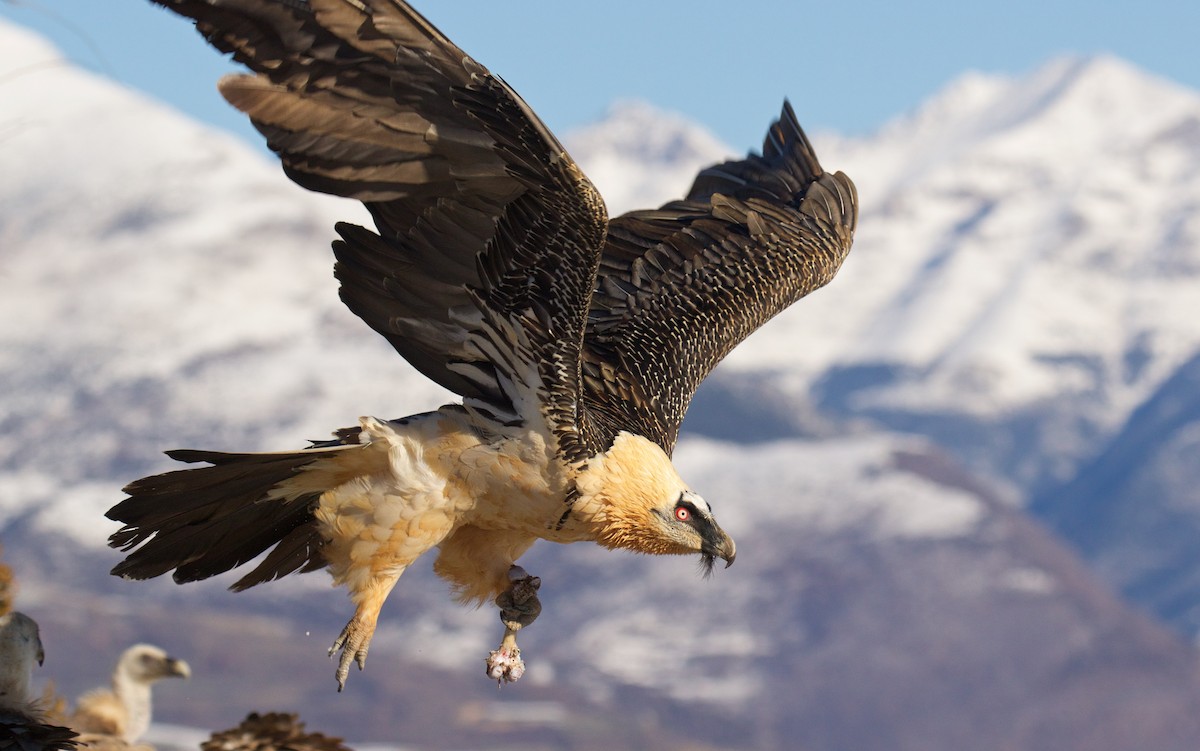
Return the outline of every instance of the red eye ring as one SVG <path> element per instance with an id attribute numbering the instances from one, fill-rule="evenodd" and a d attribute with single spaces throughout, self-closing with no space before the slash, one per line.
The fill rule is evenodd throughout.
<path id="1" fill-rule="evenodd" d="M 690 510 L 682 505 L 675 508 L 675 518 L 681 522 L 687 522 L 690 520 L 692 515 Z"/>

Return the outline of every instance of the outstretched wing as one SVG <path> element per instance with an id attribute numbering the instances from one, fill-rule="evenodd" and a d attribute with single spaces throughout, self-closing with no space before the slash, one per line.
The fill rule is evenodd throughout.
<path id="1" fill-rule="evenodd" d="M 193 19 L 208 41 L 257 73 L 224 79 L 219 88 L 231 103 L 246 113 L 281 159 L 287 176 L 305 188 L 361 200 L 372 214 L 378 232 L 340 223 L 334 248 L 343 301 L 427 377 L 466 398 L 467 405 L 502 423 L 519 424 L 540 410 L 572 455 L 578 395 L 578 357 L 607 218 L 601 199 L 552 134 L 506 84 L 479 65 L 401 0 L 154 0 Z"/>
<path id="2" fill-rule="evenodd" d="M 688 404 L 701 381 L 732 348 L 769 319 L 800 298 L 830 281 L 850 249 L 857 218 L 857 191 L 847 175 L 824 173 L 789 104 L 785 102 L 780 119 L 770 127 L 761 154 L 702 170 L 685 200 L 668 203 L 658 210 L 636 211 L 611 219 L 585 337 L 583 361 L 584 399 L 592 442 L 607 445 L 619 430 L 628 430 L 656 441 L 670 454 Z"/>

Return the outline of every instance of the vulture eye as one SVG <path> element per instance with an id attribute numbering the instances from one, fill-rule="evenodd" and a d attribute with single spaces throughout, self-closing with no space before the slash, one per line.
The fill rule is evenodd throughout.
<path id="1" fill-rule="evenodd" d="M 681 506 L 677 506 L 674 513 L 677 520 L 681 522 L 687 522 L 691 520 L 692 516 L 692 512 L 687 507 Z"/>

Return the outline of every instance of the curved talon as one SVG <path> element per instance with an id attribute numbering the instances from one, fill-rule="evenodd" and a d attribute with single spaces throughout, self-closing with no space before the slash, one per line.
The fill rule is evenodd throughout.
<path id="1" fill-rule="evenodd" d="M 500 618 L 506 625 L 517 624 L 514 631 L 533 622 L 540 613 L 542 607 L 537 595 L 541 582 L 539 577 L 527 575 L 521 567 L 513 566 L 514 572 L 509 572 L 512 579 L 510 587 L 496 597 L 494 602 L 500 610 Z"/>
<path id="2" fill-rule="evenodd" d="M 368 649 L 372 634 L 363 634 L 360 625 L 353 618 L 346 626 L 330 648 L 328 653 L 331 658 L 341 649 L 341 653 L 335 674 L 338 684 L 338 691 L 342 692 L 349 674 L 350 664 L 356 662 L 360 671 L 364 669 Z"/>

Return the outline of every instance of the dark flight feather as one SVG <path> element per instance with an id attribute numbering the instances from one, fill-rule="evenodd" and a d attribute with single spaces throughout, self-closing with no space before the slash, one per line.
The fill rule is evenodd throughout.
<path id="1" fill-rule="evenodd" d="M 584 401 L 598 445 L 610 441 L 617 431 L 626 430 L 655 440 L 670 454 L 684 414 L 697 387 L 722 358 L 754 330 L 795 301 L 831 280 L 849 251 L 857 219 L 857 198 L 854 184 L 843 173 L 824 173 L 789 104 L 785 102 L 780 119 L 769 128 L 762 154 L 702 170 L 686 198 L 652 210 L 631 212 L 612 219 L 590 310 L 583 357 Z"/>
<path id="2" fill-rule="evenodd" d="M 458 48 L 406 4 L 394 0 L 279 2 L 240 0 L 156 0 L 194 20 L 210 42 L 258 74 L 225 78 L 219 88 L 232 104 L 247 113 L 281 159 L 287 176 L 305 188 L 364 201 L 379 233 L 341 224 L 334 248 L 343 301 L 427 377 L 465 397 L 469 405 L 507 425 L 530 419 L 515 408 L 512 383 L 525 383 L 548 395 L 541 416 L 567 456 L 583 457 L 577 423 L 580 393 L 578 357 L 607 218 L 601 199 L 552 134 L 513 90 Z"/>
<path id="3" fill-rule="evenodd" d="M 130 579 L 149 579 L 175 569 L 173 579 L 180 583 L 205 579 L 244 564 L 274 545 L 274 549 L 256 568 L 232 586 L 236 591 L 298 571 L 312 571 L 327 564 L 321 554 L 322 540 L 316 528 L 313 512 L 319 497 L 315 493 L 288 500 L 269 497 L 271 490 L 323 456 L 323 450 L 268 454 L 240 454 L 189 450 L 169 452 L 174 459 L 190 462 L 207 462 L 213 466 L 173 471 L 137 480 L 123 490 L 130 496 L 107 511 L 106 516 L 125 525 L 110 537 L 109 544 L 127 551 L 139 545 L 111 573 Z"/>

